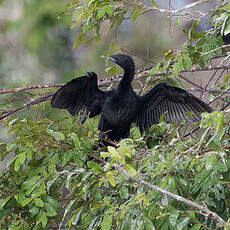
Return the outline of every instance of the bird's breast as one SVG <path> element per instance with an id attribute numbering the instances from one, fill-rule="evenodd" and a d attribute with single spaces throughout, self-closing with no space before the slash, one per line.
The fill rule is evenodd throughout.
<path id="1" fill-rule="evenodd" d="M 132 97 L 125 97 L 125 98 L 118 95 L 119 96 L 114 96 L 106 100 L 103 110 L 103 116 L 110 124 L 114 126 L 118 126 L 125 123 L 129 123 L 133 122 L 136 116 L 138 108 L 138 104 L 136 98 Z"/>

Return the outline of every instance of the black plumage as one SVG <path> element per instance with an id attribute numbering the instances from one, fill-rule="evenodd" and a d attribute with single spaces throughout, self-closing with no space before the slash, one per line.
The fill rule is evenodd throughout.
<path id="1" fill-rule="evenodd" d="M 103 142 L 106 136 L 113 141 L 117 141 L 123 138 L 128 137 L 131 123 L 136 123 L 142 133 L 143 131 L 148 129 L 154 124 L 159 123 L 160 116 L 164 113 L 166 113 L 165 120 L 168 122 L 175 121 L 188 120 L 184 112 L 193 111 L 195 120 L 200 120 L 200 112 L 210 112 L 213 110 L 208 105 L 188 92 L 180 88 L 171 86 L 164 82 L 158 84 L 143 96 L 138 96 L 134 91 L 131 84 L 135 73 L 135 66 L 131 57 L 127 55 L 119 54 L 110 56 L 110 60 L 122 67 L 124 70 L 124 74 L 122 79 L 119 83 L 117 88 L 107 91 L 103 91 L 98 88 L 97 79 L 97 75 L 91 71 L 85 76 L 76 78 L 66 84 L 53 95 L 51 102 L 51 106 L 56 108 L 67 109 L 72 115 L 76 115 L 81 111 L 82 118 L 81 122 L 84 122 L 86 116 L 93 117 L 101 113 L 102 114 L 99 122 L 100 138 Z"/>
<path id="2" fill-rule="evenodd" d="M 229 45 L 230 43 L 230 33 L 226 34 L 223 34 L 222 37 L 223 41 L 225 45 Z"/>

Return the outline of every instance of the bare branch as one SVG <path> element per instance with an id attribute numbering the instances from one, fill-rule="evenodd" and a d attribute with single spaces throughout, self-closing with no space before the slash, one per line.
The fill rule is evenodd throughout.
<path id="1" fill-rule="evenodd" d="M 221 111 L 224 111 L 229 105 L 230 107 L 230 103 L 229 101 L 226 105 L 221 108 Z"/>
<path id="2" fill-rule="evenodd" d="M 1 90 L 0 93 L 1 94 L 13 93 L 17 92 L 24 91 L 32 89 L 50 88 L 51 87 L 60 87 L 64 85 L 65 84 L 38 84 L 40 85 L 35 85 L 23 87 L 9 89 L 7 90 Z"/>
<path id="3" fill-rule="evenodd" d="M 43 96 L 38 98 L 34 98 L 30 101 L 21 105 L 18 107 L 11 110 L 5 111 L 2 112 L 2 116 L 0 113 L 0 120 L 2 120 L 7 117 L 20 110 L 24 109 L 25 107 L 29 107 L 29 106 L 37 104 L 47 100 L 54 94 L 52 93 L 48 93 L 50 94 L 43 95 Z"/>
<path id="4" fill-rule="evenodd" d="M 125 174 L 128 179 L 132 179 L 136 181 L 137 183 L 141 185 L 142 184 L 146 186 L 151 189 L 155 190 L 172 198 L 177 200 L 177 201 L 185 203 L 190 206 L 195 208 L 198 209 L 203 216 L 207 216 L 216 221 L 222 226 L 226 226 L 226 222 L 219 216 L 215 213 L 211 211 L 205 207 L 199 204 L 187 199 L 183 197 L 168 191 L 150 183 L 144 180 L 139 176 L 135 176 L 135 177 L 130 174 L 119 165 L 117 164 L 113 164 L 114 167 Z"/>
<path id="5" fill-rule="evenodd" d="M 192 85 L 198 88 L 202 91 L 205 90 L 203 88 L 194 82 L 193 82 L 186 78 L 181 75 L 179 75 L 179 77 Z"/>
<path id="6" fill-rule="evenodd" d="M 188 4 L 181 8 L 176 10 L 169 10 L 161 8 L 150 6 L 148 6 L 143 3 L 136 0 L 135 1 L 131 0 L 124 0 L 124 2 L 131 6 L 140 6 L 142 8 L 146 11 L 157 11 L 161 13 L 174 14 L 176 14 L 187 10 L 194 7 L 202 4 L 207 2 L 211 2 L 214 0 L 202 0 L 196 1 L 192 3 Z"/>
<path id="7" fill-rule="evenodd" d="M 18 88 L 14 88 L 0 91 L 0 95 L 3 94 L 12 93 L 29 90 L 32 89 L 40 89 L 44 88 L 61 87 L 65 84 L 64 83 L 61 83 L 57 84 L 42 84 L 29 86 Z M 205 71 L 222 69 L 225 70 L 230 69 L 230 64 L 221 64 L 223 65 L 207 66 L 203 68 L 199 66 L 192 67 L 191 69 L 185 70 L 183 69 L 179 71 L 179 74 L 184 73 L 192 72 Z M 98 83 L 101 87 L 110 85 L 111 83 L 115 83 L 120 81 L 123 75 L 117 75 L 108 78 L 98 79 Z M 145 67 L 141 68 L 136 71 L 136 75 L 137 75 L 135 78 L 136 80 L 144 77 L 150 76 L 150 75 L 147 71 L 152 69 L 155 65 L 153 64 L 154 65 L 149 65 Z M 172 70 L 168 72 L 160 72 L 156 74 L 152 75 L 155 76 L 161 76 L 166 74 L 168 75 L 172 74 Z M 218 58 L 222 58 L 220 57 L 214 56 L 213 59 Z"/>
<path id="8" fill-rule="evenodd" d="M 127 47 L 127 49 L 125 49 L 121 47 L 120 48 L 121 52 L 125 53 L 129 55 L 135 56 L 141 59 L 142 59 L 147 62 L 151 63 L 156 64 L 153 60 L 145 57 L 145 56 L 138 54 L 137 55 L 134 51 Z"/>
<path id="9" fill-rule="evenodd" d="M 230 89 L 229 89 L 225 91 L 220 93 L 220 94 L 211 101 L 207 104 L 209 104 L 213 103 L 215 101 L 220 98 L 225 94 L 230 93 Z"/>

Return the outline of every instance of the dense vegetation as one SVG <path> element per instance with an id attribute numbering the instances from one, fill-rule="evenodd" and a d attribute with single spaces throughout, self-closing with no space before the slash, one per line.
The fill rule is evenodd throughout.
<path id="1" fill-rule="evenodd" d="M 24 229 L 101 229 L 179 229 L 230 229 L 230 211 L 230 144 L 229 87 L 228 61 L 221 35 L 230 33 L 230 3 L 219 2 L 219 7 L 213 8 L 210 22 L 213 28 L 202 33 L 195 30 L 198 21 L 193 22 L 189 30 L 185 30 L 187 41 L 180 51 L 167 50 L 163 60 L 157 64 L 149 66 L 137 74 L 137 78 L 147 76 L 145 85 L 136 91 L 143 93 L 147 88 L 163 79 L 174 85 L 182 85 L 181 77 L 184 72 L 195 71 L 207 68 L 222 71 L 212 88 L 209 81 L 203 88 L 203 93 L 207 93 L 210 104 L 219 100 L 219 111 L 202 114 L 202 120 L 200 124 L 191 124 L 189 131 L 186 122 L 165 124 L 163 115 L 160 124 L 152 126 L 149 132 L 141 136 L 136 126 L 132 127 L 130 137 L 117 143 L 117 148 L 111 146 L 94 150 L 93 145 L 98 141 L 97 119 L 87 119 L 86 124 L 82 125 L 78 122 L 78 117 L 74 118 L 66 112 L 50 108 L 49 102 L 34 105 L 35 110 L 43 111 L 38 115 L 25 113 L 7 116 L 3 122 L 12 138 L 0 143 L 1 158 L 12 156 L 7 165 L 5 170 L 0 172 L 0 228 L 15 230 Z M 112 31 L 121 25 L 123 21 L 128 19 L 134 22 L 147 12 L 160 11 L 154 0 L 149 7 L 138 1 L 88 0 L 86 1 L 69 1 L 69 11 L 73 11 L 73 24 L 78 26 L 79 34 L 74 43 L 75 48 L 84 41 L 90 45 L 95 41 L 99 41 L 104 33 L 100 28 L 106 22 L 111 28 L 104 28 Z M 117 47 L 113 44 L 104 52 L 108 55 Z M 199 125 L 203 128 L 190 135 L 185 135 L 195 128 Z M 0 108 L 6 110 L 9 106 L 5 104 Z M 106 69 L 113 74 L 114 68 Z M 216 55 L 224 57 L 216 60 Z M 4 116 L 4 110 L 0 116 Z"/>

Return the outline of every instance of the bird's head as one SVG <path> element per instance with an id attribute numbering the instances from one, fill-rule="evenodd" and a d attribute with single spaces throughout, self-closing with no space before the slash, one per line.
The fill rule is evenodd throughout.
<path id="1" fill-rule="evenodd" d="M 130 71 L 134 72 L 135 71 L 135 67 L 133 59 L 129 56 L 124 54 L 115 54 L 117 55 L 112 55 L 109 57 L 109 61 L 110 60 L 118 65 L 126 71 Z"/>

